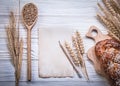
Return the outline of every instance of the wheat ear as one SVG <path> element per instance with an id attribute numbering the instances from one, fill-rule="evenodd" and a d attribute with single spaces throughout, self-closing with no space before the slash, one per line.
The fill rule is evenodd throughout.
<path id="1" fill-rule="evenodd" d="M 83 61 L 80 50 L 76 39 L 73 35 L 72 37 L 72 42 L 76 52 L 78 60 L 79 60 L 81 66 L 83 63 Z"/>
<path id="2" fill-rule="evenodd" d="M 118 36 L 119 38 L 120 36 L 119 31 L 117 30 L 113 23 L 108 20 L 103 16 L 100 16 L 99 14 L 97 15 L 100 20 L 105 24 L 108 29 L 109 30 L 114 34 Z"/>
<path id="3" fill-rule="evenodd" d="M 67 50 L 67 51 L 72 59 L 75 65 L 78 66 L 79 66 L 80 63 L 78 59 L 73 50 L 67 42 L 65 42 L 65 46 Z"/>
<path id="4" fill-rule="evenodd" d="M 76 52 L 77 52 L 77 58 L 79 59 L 82 72 L 87 80 L 89 80 L 89 79 L 86 67 L 85 62 L 83 58 L 84 51 L 84 47 L 83 44 L 82 39 L 79 32 L 77 30 L 75 35 L 77 36 L 75 37 L 76 36 L 72 36 L 72 42 Z"/>
<path id="5" fill-rule="evenodd" d="M 116 12 L 115 11 L 108 0 L 102 0 L 106 7 L 112 15 L 116 15 Z"/>
<path id="6" fill-rule="evenodd" d="M 22 58 L 23 48 L 23 41 L 21 41 L 23 40 L 19 41 L 19 35 L 17 34 L 19 34 L 17 29 L 16 26 L 16 20 L 13 12 L 11 12 L 10 15 L 9 24 L 6 28 L 7 37 L 8 41 L 8 46 L 10 54 L 12 58 L 12 63 L 15 69 L 15 72 L 16 86 L 20 85 L 19 84 L 20 74 L 22 62 Z"/>
<path id="7" fill-rule="evenodd" d="M 83 41 L 79 32 L 77 31 L 76 30 L 76 35 L 77 43 L 79 47 L 79 49 L 81 53 L 82 56 L 85 52 L 84 49 Z"/>
<path id="8" fill-rule="evenodd" d="M 77 69 L 75 64 L 71 58 L 67 53 L 65 49 L 60 42 L 59 40 L 59 45 L 63 52 L 66 56 L 69 61 L 73 67 L 73 68 L 77 74 L 80 79 L 82 77 L 78 70 L 79 69 Z"/>

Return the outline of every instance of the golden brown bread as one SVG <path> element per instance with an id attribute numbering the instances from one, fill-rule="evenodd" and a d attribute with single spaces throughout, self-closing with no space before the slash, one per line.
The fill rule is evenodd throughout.
<path id="1" fill-rule="evenodd" d="M 107 74 L 107 75 L 112 82 L 113 80 L 112 86 L 120 86 L 120 43 L 117 41 L 113 39 L 107 39 L 102 41 L 101 41 L 97 43 L 95 47 L 95 51 L 96 55 L 100 62 L 101 66 L 102 69 L 105 74 Z"/>

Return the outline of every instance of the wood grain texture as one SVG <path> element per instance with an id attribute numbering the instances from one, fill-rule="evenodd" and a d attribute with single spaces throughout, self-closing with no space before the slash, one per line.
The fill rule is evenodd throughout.
<path id="1" fill-rule="evenodd" d="M 22 82 L 21 81 L 20 86 L 110 86 L 105 82 L 101 81 L 93 82 L 85 82 L 73 81 L 75 82 L 66 81 L 60 82 L 62 81 L 42 81 L 38 82 Z M 14 86 L 14 82 L 0 82 L 0 86 L 10 86 Z M 5 85 L 5 84 L 6 84 L 7 85 Z"/>
<path id="2" fill-rule="evenodd" d="M 75 29 L 81 32 L 81 35 L 83 39 L 85 48 L 85 53 L 87 52 L 88 49 L 94 45 L 94 42 L 91 40 L 86 38 L 85 35 L 91 25 L 95 25 L 104 33 L 106 33 L 105 29 L 99 22 L 96 18 L 96 14 L 98 11 L 97 6 L 97 2 L 101 0 L 21 0 L 21 10 L 24 5 L 29 2 L 32 2 L 37 5 L 38 9 L 38 19 L 37 23 L 34 27 L 31 34 L 31 41 L 32 47 L 31 45 L 32 63 L 32 78 L 33 76 L 32 82 L 28 83 L 24 81 L 27 81 L 27 69 L 26 71 L 27 65 L 27 59 L 26 61 L 27 53 L 27 44 L 26 46 L 27 40 L 27 32 L 23 24 L 20 24 L 20 36 L 23 38 L 24 42 L 24 48 L 22 70 L 20 86 L 59 86 L 63 85 L 64 86 L 74 86 L 72 85 L 81 86 L 109 86 L 104 78 L 100 76 L 96 73 L 94 68 L 92 64 L 88 59 L 86 56 L 86 54 L 84 55 L 85 60 L 88 72 L 88 74 L 90 78 L 90 82 L 88 82 L 83 78 L 79 79 L 75 77 L 76 78 L 60 78 L 62 79 L 56 78 L 49 78 L 43 79 L 38 77 L 38 29 L 43 29 L 48 28 L 52 29 L 53 28 L 60 29 L 64 28 L 68 29 L 70 28 Z M 18 11 L 18 1 L 16 0 L 1 0 L 0 3 L 0 86 L 14 86 L 14 69 L 10 61 L 10 56 L 7 47 L 6 35 L 5 28 L 9 21 L 9 13 L 12 9 L 13 10 L 16 12 Z"/>

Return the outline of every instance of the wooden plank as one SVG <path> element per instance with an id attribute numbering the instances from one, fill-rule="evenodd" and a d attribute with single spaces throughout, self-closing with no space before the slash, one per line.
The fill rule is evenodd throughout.
<path id="1" fill-rule="evenodd" d="M 23 57 L 22 72 L 20 82 L 20 86 L 49 86 L 62 86 L 60 85 L 67 86 L 74 86 L 72 85 L 81 86 L 110 86 L 105 82 L 106 80 L 102 77 L 100 76 L 96 73 L 92 64 L 87 58 L 86 53 L 84 56 L 88 72 L 91 81 L 87 82 L 84 77 L 80 79 L 75 76 L 74 78 L 39 78 L 38 73 L 38 29 L 47 29 L 45 28 L 54 29 L 74 29 L 74 32 L 76 29 L 80 31 L 82 36 L 84 40 L 85 50 L 86 52 L 92 45 L 93 47 L 94 42 L 91 40 L 86 38 L 85 35 L 88 30 L 89 27 L 94 24 L 95 25 L 99 27 L 104 33 L 106 33 L 105 29 L 96 19 L 97 7 L 96 2 L 97 4 L 98 0 L 21 0 L 21 10 L 23 6 L 23 5 L 29 2 L 32 2 L 36 4 L 39 10 L 39 15 L 37 23 L 32 31 L 32 73 L 33 79 L 32 77 L 32 82 L 28 83 L 29 82 L 25 82 L 27 77 L 26 70 L 27 69 L 26 64 L 27 64 L 26 61 L 26 30 L 21 22 L 20 27 L 20 34 L 24 41 L 24 52 Z M 7 25 L 9 21 L 9 13 L 11 10 L 18 11 L 18 1 L 14 0 L 1 0 L 0 5 L 0 70 L 0 86 L 14 86 L 14 69 L 10 61 L 11 56 L 10 58 L 9 52 L 7 48 L 6 35 L 5 29 L 5 25 Z"/>
<path id="2" fill-rule="evenodd" d="M 0 44 L 1 45 L 0 50 L 0 59 L 5 58 L 9 58 L 10 56 L 9 55 L 9 51 L 7 46 L 7 42 L 5 42 L 1 41 L 4 42 Z M 32 38 L 32 52 L 31 50 L 32 54 L 32 58 L 38 58 L 38 41 L 34 39 L 34 41 Z M 87 50 L 95 43 L 91 40 L 84 40 L 85 52 L 86 54 Z M 24 42 L 24 47 L 23 58 L 25 58 L 27 54 L 26 51 L 27 53 L 27 49 L 26 42 Z M 67 42 L 67 39 L 66 40 Z M 59 41 L 59 40 L 58 39 L 58 41 Z M 36 41 L 36 42 L 35 43 L 35 41 Z M 70 42 L 70 41 L 69 40 L 69 42 Z M 59 46 L 59 45 L 58 44 L 58 46 Z M 45 47 L 45 46 L 44 45 L 44 47 Z M 48 52 L 49 52 L 49 51 L 48 50 Z M 46 51 L 46 53 L 47 53 L 47 52 Z"/>
<path id="3" fill-rule="evenodd" d="M 70 82 L 72 81 L 46 81 L 48 82 L 44 81 L 39 81 L 41 82 L 20 82 L 20 86 L 49 86 L 47 85 L 52 86 L 109 86 L 109 84 L 103 81 L 99 81 L 95 82 L 91 81 L 93 82 L 86 82 L 74 81 Z M 14 86 L 15 82 L 0 82 L 0 86 Z"/>
<path id="4" fill-rule="evenodd" d="M 96 17 L 96 13 L 95 15 L 91 15 L 85 16 L 86 15 L 80 16 L 82 15 L 78 16 L 39 16 L 37 22 L 37 23 L 34 28 L 37 28 L 35 29 L 42 27 L 54 26 L 58 26 L 63 27 L 61 26 L 66 27 L 64 26 L 70 27 L 74 27 L 74 28 L 78 27 L 79 28 L 80 27 L 84 29 L 82 30 L 87 29 L 91 26 L 89 25 L 93 25 L 93 24 L 98 26 L 99 27 L 103 30 L 104 30 L 103 26 L 100 24 Z M 0 26 L 1 28 L 0 29 L 4 29 L 7 24 L 8 24 L 9 20 L 9 16 L 2 16 L 4 15 L 0 16 Z M 22 22 L 20 26 L 21 29 L 24 28 Z"/>
<path id="5" fill-rule="evenodd" d="M 14 81 L 14 69 L 12 65 L 11 60 L 6 59 L 2 59 L 1 61 L 0 59 L 0 70 L 1 68 L 0 73 L 0 81 Z M 86 81 L 86 79 L 84 77 L 80 78 L 77 77 L 71 78 L 39 78 L 38 73 L 38 59 L 33 59 L 32 62 L 32 77 L 33 75 L 32 81 L 42 81 L 40 80 L 44 81 L 48 81 L 46 80 L 53 81 L 69 81 L 67 80 L 76 81 Z M 87 60 L 89 59 L 86 59 L 86 65 L 88 72 L 89 78 L 90 76 L 90 81 L 105 81 L 105 79 L 98 75 L 95 71 L 92 64 Z M 27 78 L 27 73 L 26 75 L 27 70 L 26 72 L 27 67 L 25 66 L 27 66 L 26 61 L 24 58 L 22 66 L 21 81 L 28 81 L 26 80 Z M 76 74 L 74 75 L 76 76 Z"/>
<path id="6" fill-rule="evenodd" d="M 22 9 L 23 5 L 29 2 L 32 2 L 36 4 L 39 10 L 39 15 L 78 15 L 78 16 L 82 14 L 87 15 L 88 13 L 91 14 L 95 14 L 95 11 L 93 7 L 97 7 L 97 4 L 95 4 L 99 1 L 97 0 L 88 0 L 90 1 L 86 0 L 68 0 L 70 1 L 66 0 L 67 1 L 61 0 L 30 0 L 32 1 L 26 0 L 22 0 L 21 3 L 21 7 Z M 0 15 L 8 15 L 8 12 L 13 9 L 16 10 L 14 9 L 18 10 L 18 2 L 13 0 L 5 1 L 3 0 L 1 3 L 0 7 L 1 13 L 0 11 Z M 88 10 L 89 11 L 84 11 L 84 10 Z"/>

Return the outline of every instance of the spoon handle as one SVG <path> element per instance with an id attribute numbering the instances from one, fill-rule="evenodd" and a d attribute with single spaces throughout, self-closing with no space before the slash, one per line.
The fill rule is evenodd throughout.
<path id="1" fill-rule="evenodd" d="M 27 29 L 27 77 L 28 81 L 31 81 L 31 30 L 29 29 Z"/>

